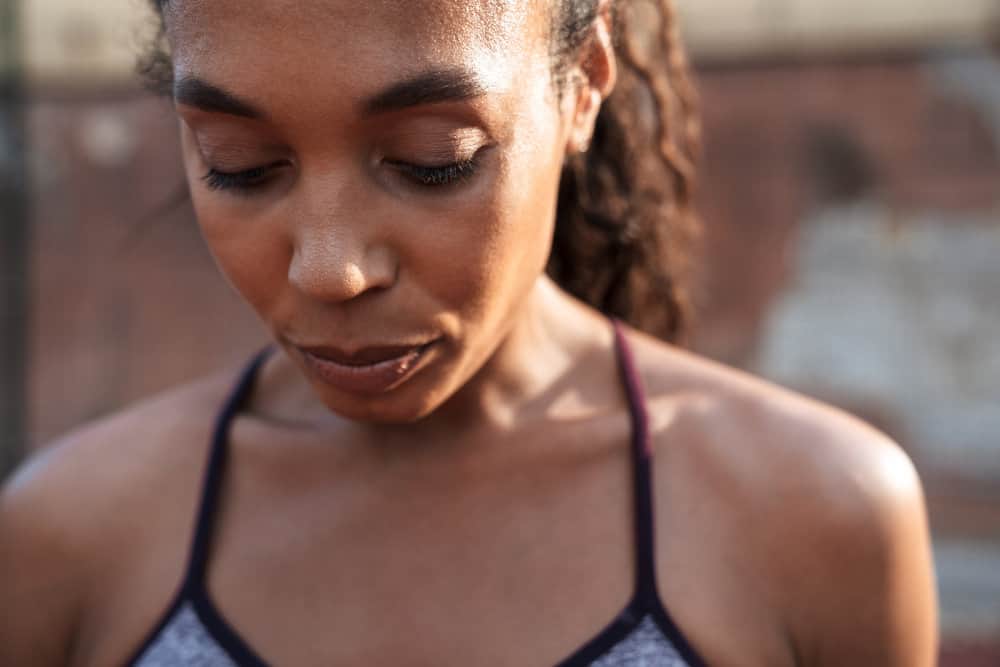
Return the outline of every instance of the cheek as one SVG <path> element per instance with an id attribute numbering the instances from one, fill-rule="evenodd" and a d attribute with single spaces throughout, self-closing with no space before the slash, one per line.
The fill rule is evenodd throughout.
<path id="1" fill-rule="evenodd" d="M 529 104 L 524 101 L 507 111 L 508 116 L 522 119 L 512 130 L 508 141 L 489 170 L 489 182 L 482 184 L 473 196 L 449 200 L 430 215 L 422 213 L 408 237 L 421 239 L 413 245 L 403 264 L 424 286 L 433 287 L 437 301 L 452 310 L 461 310 L 467 326 L 477 322 L 485 326 L 494 326 L 520 304 L 544 270 L 550 251 L 558 186 L 563 159 L 559 116 L 543 82 Z"/>
<path id="2" fill-rule="evenodd" d="M 450 310 L 461 311 L 467 325 L 502 317 L 521 300 L 544 269 L 548 256 L 553 223 L 555 193 L 558 183 L 559 165 L 553 165 L 550 157 L 532 148 L 514 145 L 499 158 L 490 178 L 473 197 L 453 200 L 434 215 L 420 213 L 407 237 L 412 240 L 401 265 L 423 287 L 433 291 L 436 300 Z"/>
<path id="3" fill-rule="evenodd" d="M 559 180 L 562 166 L 562 151 L 560 147 L 558 118 L 549 106 L 541 105 L 523 116 L 536 119 L 536 123 L 522 128 L 508 153 L 503 176 L 503 183 L 496 198 L 497 234 L 496 240 L 497 262 L 485 262 L 495 280 L 501 281 L 510 289 L 528 289 L 544 271 L 551 247 Z"/>
<path id="4" fill-rule="evenodd" d="M 259 313 L 263 315 L 273 309 L 285 284 L 290 257 L 290 250 L 280 234 L 280 226 L 262 216 L 247 203 L 241 203 L 239 199 L 207 191 L 199 180 L 200 171 L 188 164 L 188 178 L 194 210 L 201 234 L 219 269 L 231 286 Z"/>

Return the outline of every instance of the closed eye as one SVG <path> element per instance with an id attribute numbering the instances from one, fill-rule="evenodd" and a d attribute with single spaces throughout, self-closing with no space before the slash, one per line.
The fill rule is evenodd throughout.
<path id="1" fill-rule="evenodd" d="M 227 172 L 211 168 L 202 176 L 202 180 L 210 190 L 219 191 L 231 191 L 246 194 L 266 184 L 273 169 L 281 165 L 276 163 L 235 172 Z"/>
<path id="2" fill-rule="evenodd" d="M 416 185 L 429 188 L 442 187 L 458 184 L 468 180 L 474 176 L 479 165 L 478 154 L 470 159 L 442 165 L 431 166 L 421 165 L 399 161 L 387 160 L 385 163 L 402 174 L 406 178 Z"/>
<path id="3" fill-rule="evenodd" d="M 472 158 L 447 164 L 431 166 L 386 159 L 385 163 L 413 184 L 423 188 L 442 188 L 462 183 L 472 178 L 475 174 L 479 165 L 479 153 Z M 211 167 L 201 178 L 208 189 L 215 191 L 227 191 L 247 195 L 253 193 L 267 184 L 274 169 L 280 167 L 281 162 L 234 172 L 229 172 Z"/>

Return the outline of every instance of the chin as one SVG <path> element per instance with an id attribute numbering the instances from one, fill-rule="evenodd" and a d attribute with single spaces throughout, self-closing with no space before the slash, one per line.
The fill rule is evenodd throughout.
<path id="1" fill-rule="evenodd" d="M 353 405 L 349 407 L 338 405 L 334 406 L 328 404 L 329 409 L 345 419 L 361 423 L 388 425 L 405 425 L 417 423 L 432 413 L 436 406 L 428 406 L 422 409 L 415 409 L 409 406 L 381 406 L 377 405 L 365 406 L 360 406 Z"/>
<path id="2" fill-rule="evenodd" d="M 444 402 L 438 392 L 423 390 L 413 387 L 404 386 L 377 396 L 368 396 L 346 397 L 341 394 L 333 396 L 326 392 L 320 397 L 327 409 L 343 418 L 360 423 L 392 425 L 404 425 L 416 423 L 428 417 Z"/>

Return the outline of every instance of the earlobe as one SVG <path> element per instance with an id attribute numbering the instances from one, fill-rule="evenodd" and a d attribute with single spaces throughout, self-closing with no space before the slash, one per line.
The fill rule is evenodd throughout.
<path id="1" fill-rule="evenodd" d="M 569 153 L 585 153 L 589 149 L 599 111 L 604 98 L 600 91 L 588 86 L 581 93 L 579 99 L 570 140 Z"/>

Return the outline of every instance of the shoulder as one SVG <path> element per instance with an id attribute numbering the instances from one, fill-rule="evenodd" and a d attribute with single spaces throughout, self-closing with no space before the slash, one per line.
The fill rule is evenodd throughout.
<path id="1" fill-rule="evenodd" d="M 636 354 L 648 395 L 656 449 L 682 449 L 707 471 L 725 475 L 746 498 L 767 501 L 778 489 L 793 493 L 808 491 L 808 497 L 822 504 L 827 514 L 873 510 L 885 503 L 919 494 L 919 481 L 910 460 L 902 449 L 884 434 L 847 413 L 735 369 L 643 337 L 635 336 Z M 758 496 L 762 486 L 771 491 L 764 497 Z"/>
<path id="2" fill-rule="evenodd" d="M 655 454 L 677 461 L 684 459 L 701 473 L 727 480 L 734 500 L 788 507 L 775 496 L 783 493 L 822 508 L 824 516 L 852 521 L 878 518 L 872 514 L 920 499 L 920 483 L 910 459 L 899 446 L 882 433 L 842 411 L 777 386 L 753 376 L 632 332 L 630 336 L 648 397 Z"/>
<path id="3" fill-rule="evenodd" d="M 91 588 L 116 564 L 127 563 L 130 551 L 140 545 L 151 516 L 162 517 L 174 503 L 188 506 L 203 466 L 214 412 L 227 391 L 230 375 L 221 375 L 179 388 L 135 405 L 119 413 L 84 426 L 45 447 L 21 467 L 0 489 L 0 596 L 7 600 L 5 612 L 10 615 L 0 626 L 0 664 L 23 664 L 24 656 L 31 655 L 34 664 L 66 664 L 69 642 L 84 611 Z"/>
<path id="4" fill-rule="evenodd" d="M 648 392 L 658 485 L 670 485 L 669 498 L 678 487 L 704 511 L 727 547 L 746 561 L 742 564 L 764 583 L 761 594 L 771 601 L 804 664 L 915 665 L 930 664 L 935 626 L 931 560 L 921 482 L 907 454 L 889 438 L 852 416 L 754 377 L 633 333 L 634 350 Z"/>
<path id="5" fill-rule="evenodd" d="M 59 534 L 84 543 L 94 538 L 91 529 L 99 525 L 106 529 L 114 524 L 113 518 L 121 512 L 103 513 L 114 508 L 121 510 L 146 497 L 157 496 L 162 487 L 174 480 L 176 474 L 203 462 L 214 415 L 226 393 L 232 374 L 220 374 L 167 392 L 135 404 L 119 412 L 80 427 L 44 447 L 24 464 L 3 487 L 3 506 L 8 513 L 41 514 L 59 518 Z"/>

